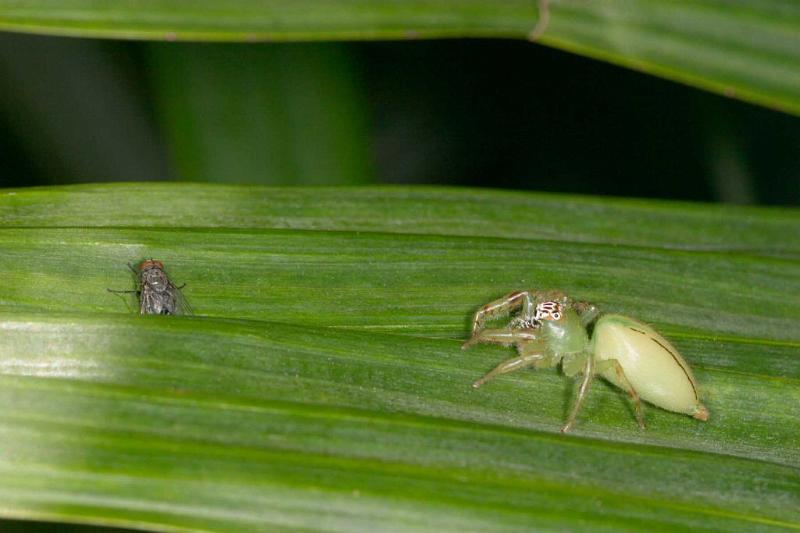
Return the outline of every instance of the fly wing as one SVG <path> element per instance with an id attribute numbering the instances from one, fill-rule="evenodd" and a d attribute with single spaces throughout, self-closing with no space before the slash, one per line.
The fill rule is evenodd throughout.
<path id="1" fill-rule="evenodd" d="M 170 283 L 170 286 L 171 291 L 174 296 L 175 308 L 175 314 L 191 315 L 195 314 L 194 313 L 193 309 L 183 294 L 180 288 L 177 287 Z"/>
<path id="2" fill-rule="evenodd" d="M 181 288 L 174 285 L 164 271 L 160 269 L 152 268 L 140 275 L 140 313 L 144 315 L 156 314 L 163 315 L 193 314 L 193 311 L 181 292 Z"/>
<path id="3" fill-rule="evenodd" d="M 145 315 L 158 313 L 157 309 L 159 308 L 157 295 L 153 289 L 147 284 L 143 284 L 140 291 L 140 314 Z"/>

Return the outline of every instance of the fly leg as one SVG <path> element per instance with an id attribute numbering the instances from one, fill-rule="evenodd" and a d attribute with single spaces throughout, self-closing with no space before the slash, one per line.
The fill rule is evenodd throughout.
<path id="1" fill-rule="evenodd" d="M 123 294 L 139 293 L 141 289 L 131 290 L 114 290 L 107 287 L 107 291 L 112 293 Z M 137 281 L 139 280 L 139 274 L 137 270 L 133 266 L 130 262 L 126 264 L 133 274 Z"/>

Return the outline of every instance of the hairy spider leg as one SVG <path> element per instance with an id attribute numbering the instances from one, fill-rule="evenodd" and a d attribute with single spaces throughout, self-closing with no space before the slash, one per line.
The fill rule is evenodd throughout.
<path id="1" fill-rule="evenodd" d="M 522 314 L 526 317 L 532 316 L 534 309 L 533 302 L 529 291 L 518 291 L 507 294 L 501 298 L 488 303 L 481 307 L 476 313 L 473 320 L 472 329 L 473 338 L 481 328 L 484 321 L 490 317 L 507 315 L 517 308 L 522 307 Z"/>

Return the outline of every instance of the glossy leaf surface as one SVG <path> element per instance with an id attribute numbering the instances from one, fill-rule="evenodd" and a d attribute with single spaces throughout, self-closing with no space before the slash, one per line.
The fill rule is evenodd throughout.
<path id="1" fill-rule="evenodd" d="M 566 0 L 549 2 L 549 22 L 540 38 L 540 42 L 795 114 L 800 113 L 800 5 L 784 0 L 725 0 L 676 2 L 667 0 Z M 529 0 L 421 0 L 400 2 L 393 0 L 352 0 L 340 3 L 323 0 L 233 0 L 223 3 L 206 1 L 189 3 L 172 0 L 63 1 L 41 0 L 0 0 L 0 29 L 68 35 L 167 40 L 228 40 L 232 41 L 378 39 L 457 37 L 488 37 L 527 38 L 541 17 L 536 2 Z"/>
<path id="2" fill-rule="evenodd" d="M 402 188 L 295 189 L 161 184 L 28 189 L 0 192 L 0 256 L 5 280 L 0 289 L 0 496 L 2 516 L 143 527 L 203 530 L 514 530 L 536 528 L 615 530 L 763 530 L 798 527 L 800 523 L 800 355 L 800 264 L 797 260 L 800 216 L 793 210 L 743 208 L 456 189 Z M 596 381 L 572 435 L 557 434 L 568 407 L 573 384 L 555 371 L 526 371 L 500 378 L 475 391 L 469 384 L 512 351 L 491 345 L 460 351 L 472 313 L 488 300 L 522 287 L 556 288 L 652 324 L 679 349 L 695 371 L 712 418 L 706 424 L 646 405 L 647 431 L 639 431 L 623 392 Z M 131 301 L 106 291 L 134 286 L 126 264 L 150 257 L 161 260 L 195 309 L 195 316 L 139 317 Z"/>

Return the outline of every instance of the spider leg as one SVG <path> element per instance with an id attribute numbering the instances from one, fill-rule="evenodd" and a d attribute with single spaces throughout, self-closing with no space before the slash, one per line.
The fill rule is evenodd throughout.
<path id="1" fill-rule="evenodd" d="M 519 344 L 521 354 L 516 357 L 508 359 L 502 362 L 485 375 L 473 383 L 473 388 L 478 388 L 485 383 L 496 376 L 512 372 L 535 365 L 547 357 L 544 348 L 544 344 L 540 341 L 530 341 L 523 344 Z"/>
<path id="2" fill-rule="evenodd" d="M 585 301 L 579 301 L 572 304 L 573 309 L 577 312 L 581 320 L 582 325 L 585 327 L 594 322 L 600 313 L 600 310 L 595 305 Z"/>
<path id="3" fill-rule="evenodd" d="M 538 19 L 535 26 L 528 34 L 528 40 L 532 42 L 537 40 L 545 31 L 549 23 L 549 0 L 538 0 Z"/>
<path id="4" fill-rule="evenodd" d="M 638 424 L 641 429 L 645 429 L 645 424 L 642 412 L 640 397 L 627 378 L 621 365 L 617 359 L 609 359 L 598 362 L 596 372 L 600 374 L 613 367 L 617 379 L 622 388 L 627 391 L 634 405 L 635 416 Z"/>
<path id="5" fill-rule="evenodd" d="M 501 298 L 488 303 L 481 307 L 475 314 L 472 325 L 472 336 L 474 337 L 482 327 L 485 320 L 490 317 L 507 315 L 518 308 L 523 307 L 523 315 L 527 317 L 531 314 L 533 307 L 533 302 L 531 296 L 530 291 L 516 291 L 506 295 Z"/>
<path id="6" fill-rule="evenodd" d="M 505 328 L 503 329 L 487 329 L 481 330 L 472 336 L 472 337 L 462 344 L 462 350 L 472 345 L 483 342 L 496 344 L 509 345 L 524 342 L 537 341 L 536 330 L 532 328 Z"/>
<path id="7" fill-rule="evenodd" d="M 574 423 L 576 419 L 579 410 L 587 394 L 590 383 L 594 376 L 594 361 L 592 356 L 586 358 L 586 361 L 583 370 L 584 375 L 577 396 L 566 424 L 562 427 L 561 432 L 564 433 L 568 432 Z"/>

